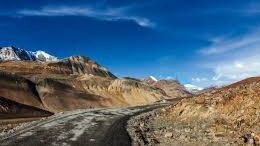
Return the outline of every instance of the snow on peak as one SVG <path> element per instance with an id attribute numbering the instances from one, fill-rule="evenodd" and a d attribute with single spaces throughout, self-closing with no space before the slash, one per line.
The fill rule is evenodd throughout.
<path id="1" fill-rule="evenodd" d="M 40 51 L 33 52 L 33 53 L 39 61 L 48 61 L 46 62 L 53 61 L 58 61 L 59 59 L 58 58 L 47 53 L 43 51 L 39 50 Z"/>
<path id="2" fill-rule="evenodd" d="M 154 76 L 150 76 L 151 79 L 156 82 L 158 81 Z"/>
<path id="3" fill-rule="evenodd" d="M 0 60 L 20 60 L 37 61 L 43 61 L 41 62 L 50 61 L 58 61 L 58 58 L 50 55 L 47 53 L 43 51 L 39 51 L 33 52 L 11 46 L 12 47 L 0 47 Z"/>
<path id="4" fill-rule="evenodd" d="M 108 69 L 104 67 L 100 66 L 102 67 L 99 68 L 105 71 L 108 71 Z"/>
<path id="5" fill-rule="evenodd" d="M 187 90 L 190 91 L 200 91 L 204 89 L 195 85 L 190 84 L 186 84 L 184 85 Z"/>
<path id="6" fill-rule="evenodd" d="M 12 46 L 10 47 L 0 47 L 0 60 L 31 60 L 35 61 L 36 59 L 34 55 L 32 54 L 33 53 L 19 48 L 16 48 Z"/>

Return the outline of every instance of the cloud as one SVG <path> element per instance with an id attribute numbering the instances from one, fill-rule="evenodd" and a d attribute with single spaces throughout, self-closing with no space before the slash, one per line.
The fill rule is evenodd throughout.
<path id="1" fill-rule="evenodd" d="M 252 55 L 237 58 L 233 60 L 234 59 L 229 60 L 216 62 L 213 64 L 216 64 L 211 66 L 213 74 L 211 78 L 200 77 L 192 78 L 191 80 L 191 84 L 204 87 L 211 86 L 221 86 L 229 84 L 251 77 L 260 76 L 260 51 L 256 55 L 250 54 Z"/>
<path id="2" fill-rule="evenodd" d="M 213 78 L 213 80 L 218 81 L 230 81 L 228 82 L 237 81 L 246 78 L 254 76 L 259 76 L 260 74 L 260 55 L 255 55 L 247 58 L 240 58 L 236 60 L 224 63 L 225 64 L 220 64 L 214 69 L 215 75 Z"/>
<path id="3" fill-rule="evenodd" d="M 208 78 L 202 77 L 203 78 L 198 77 L 190 79 L 194 82 L 199 82 L 197 83 L 201 82 L 208 81 Z"/>
<path id="4" fill-rule="evenodd" d="M 224 37 L 222 36 L 211 39 L 211 43 L 209 46 L 202 49 L 199 52 L 204 55 L 203 58 L 203 63 L 201 66 L 206 69 L 208 73 L 207 78 L 203 77 L 204 76 L 191 78 L 191 84 L 204 87 L 209 86 L 215 85 L 220 86 L 230 84 L 241 80 L 250 77 L 256 76 L 260 76 L 260 33 L 259 28 L 253 28 L 252 30 L 242 35 L 234 37 Z"/>
<path id="5" fill-rule="evenodd" d="M 219 37 L 222 39 L 218 39 L 214 38 L 210 40 L 211 44 L 207 47 L 203 48 L 199 50 L 199 53 L 203 55 L 215 55 L 224 53 L 229 52 L 235 50 L 243 50 L 253 48 L 260 46 L 260 33 L 258 30 L 254 32 L 247 35 L 242 36 L 233 38 L 229 38 L 223 39 L 223 37 Z"/>
<path id="6" fill-rule="evenodd" d="M 200 91 L 204 89 L 203 88 L 195 85 L 189 84 L 185 84 L 184 86 L 188 91 L 192 92 L 193 91 L 198 91 L 196 90 Z"/>
<path id="7" fill-rule="evenodd" d="M 57 6 L 53 7 L 48 6 L 50 7 L 44 7 L 40 9 L 36 10 L 32 9 L 25 9 L 17 11 L 17 15 L 24 17 L 27 16 L 46 16 L 50 17 L 59 16 L 79 16 L 95 18 L 100 20 L 109 21 L 132 21 L 139 25 L 139 26 L 146 27 L 153 27 L 156 25 L 147 18 L 133 15 L 130 15 L 128 11 L 130 7 L 112 8 L 106 8 L 100 9 L 102 8 L 96 8 L 88 6 L 89 7 L 85 6 L 84 7 L 80 6 Z"/>

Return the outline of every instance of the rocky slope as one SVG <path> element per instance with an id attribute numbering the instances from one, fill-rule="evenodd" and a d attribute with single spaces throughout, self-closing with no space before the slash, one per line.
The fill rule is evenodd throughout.
<path id="1" fill-rule="evenodd" d="M 167 99 L 171 99 L 178 98 L 188 97 L 192 95 L 191 93 L 187 91 L 185 87 L 178 82 L 177 80 L 171 79 L 166 79 L 158 80 L 151 76 L 152 77 L 148 77 L 142 80 L 142 82 L 146 83 L 146 84 L 156 88 L 161 89 L 168 95 Z"/>
<path id="2" fill-rule="evenodd" d="M 12 47 L 8 47 L 13 51 L 4 55 L 9 57 L 5 58 L 0 61 L 0 96 L 18 103 L 52 112 L 58 112 L 77 109 L 99 107 L 118 106 L 132 106 L 152 103 L 163 99 L 167 96 L 164 91 L 150 86 L 143 83 L 142 82 L 129 79 L 119 79 L 106 69 L 94 61 L 87 57 L 81 56 L 73 56 L 61 60 L 49 61 L 39 61 L 39 55 L 32 59 L 32 56 L 28 57 L 29 51 L 19 49 Z M 25 54 L 19 54 L 19 50 Z M 10 59 L 10 55 L 16 57 Z"/>
<path id="3" fill-rule="evenodd" d="M 260 103 L 260 77 L 256 77 L 254 78 L 250 78 L 234 84 L 215 90 L 198 95 L 193 98 L 184 99 L 175 106 L 164 109 L 160 112 L 160 115 L 154 116 L 149 120 L 144 119 L 143 129 L 147 130 L 143 135 L 145 141 L 149 141 L 155 145 L 260 145 Z"/>

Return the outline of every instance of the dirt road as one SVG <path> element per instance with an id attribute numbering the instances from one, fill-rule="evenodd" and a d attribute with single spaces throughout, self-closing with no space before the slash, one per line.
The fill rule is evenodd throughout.
<path id="1" fill-rule="evenodd" d="M 3 146 L 126 146 L 131 145 L 131 140 L 126 130 L 126 126 L 127 120 L 131 117 L 139 114 L 145 112 L 161 107 L 171 104 L 169 103 L 165 103 L 163 104 L 159 104 L 141 107 L 123 108 L 116 109 L 110 108 L 103 109 L 85 110 L 80 110 L 58 114 L 52 116 L 47 119 L 37 122 L 35 122 L 22 128 L 11 134 L 5 135 L 2 137 L 0 137 L 0 145 Z"/>

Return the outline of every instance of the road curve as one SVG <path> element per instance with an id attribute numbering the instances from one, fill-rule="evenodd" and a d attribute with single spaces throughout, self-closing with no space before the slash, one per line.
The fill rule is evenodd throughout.
<path id="1" fill-rule="evenodd" d="M 167 103 L 165 104 L 158 104 L 140 107 L 124 108 L 109 108 L 89 110 L 79 110 L 55 115 L 41 121 L 35 122 L 20 129 L 13 133 L 0 137 L 0 145 L 3 146 L 126 146 L 131 145 L 131 140 L 126 130 L 126 124 L 129 118 L 138 114 L 162 107 L 171 104 Z"/>

